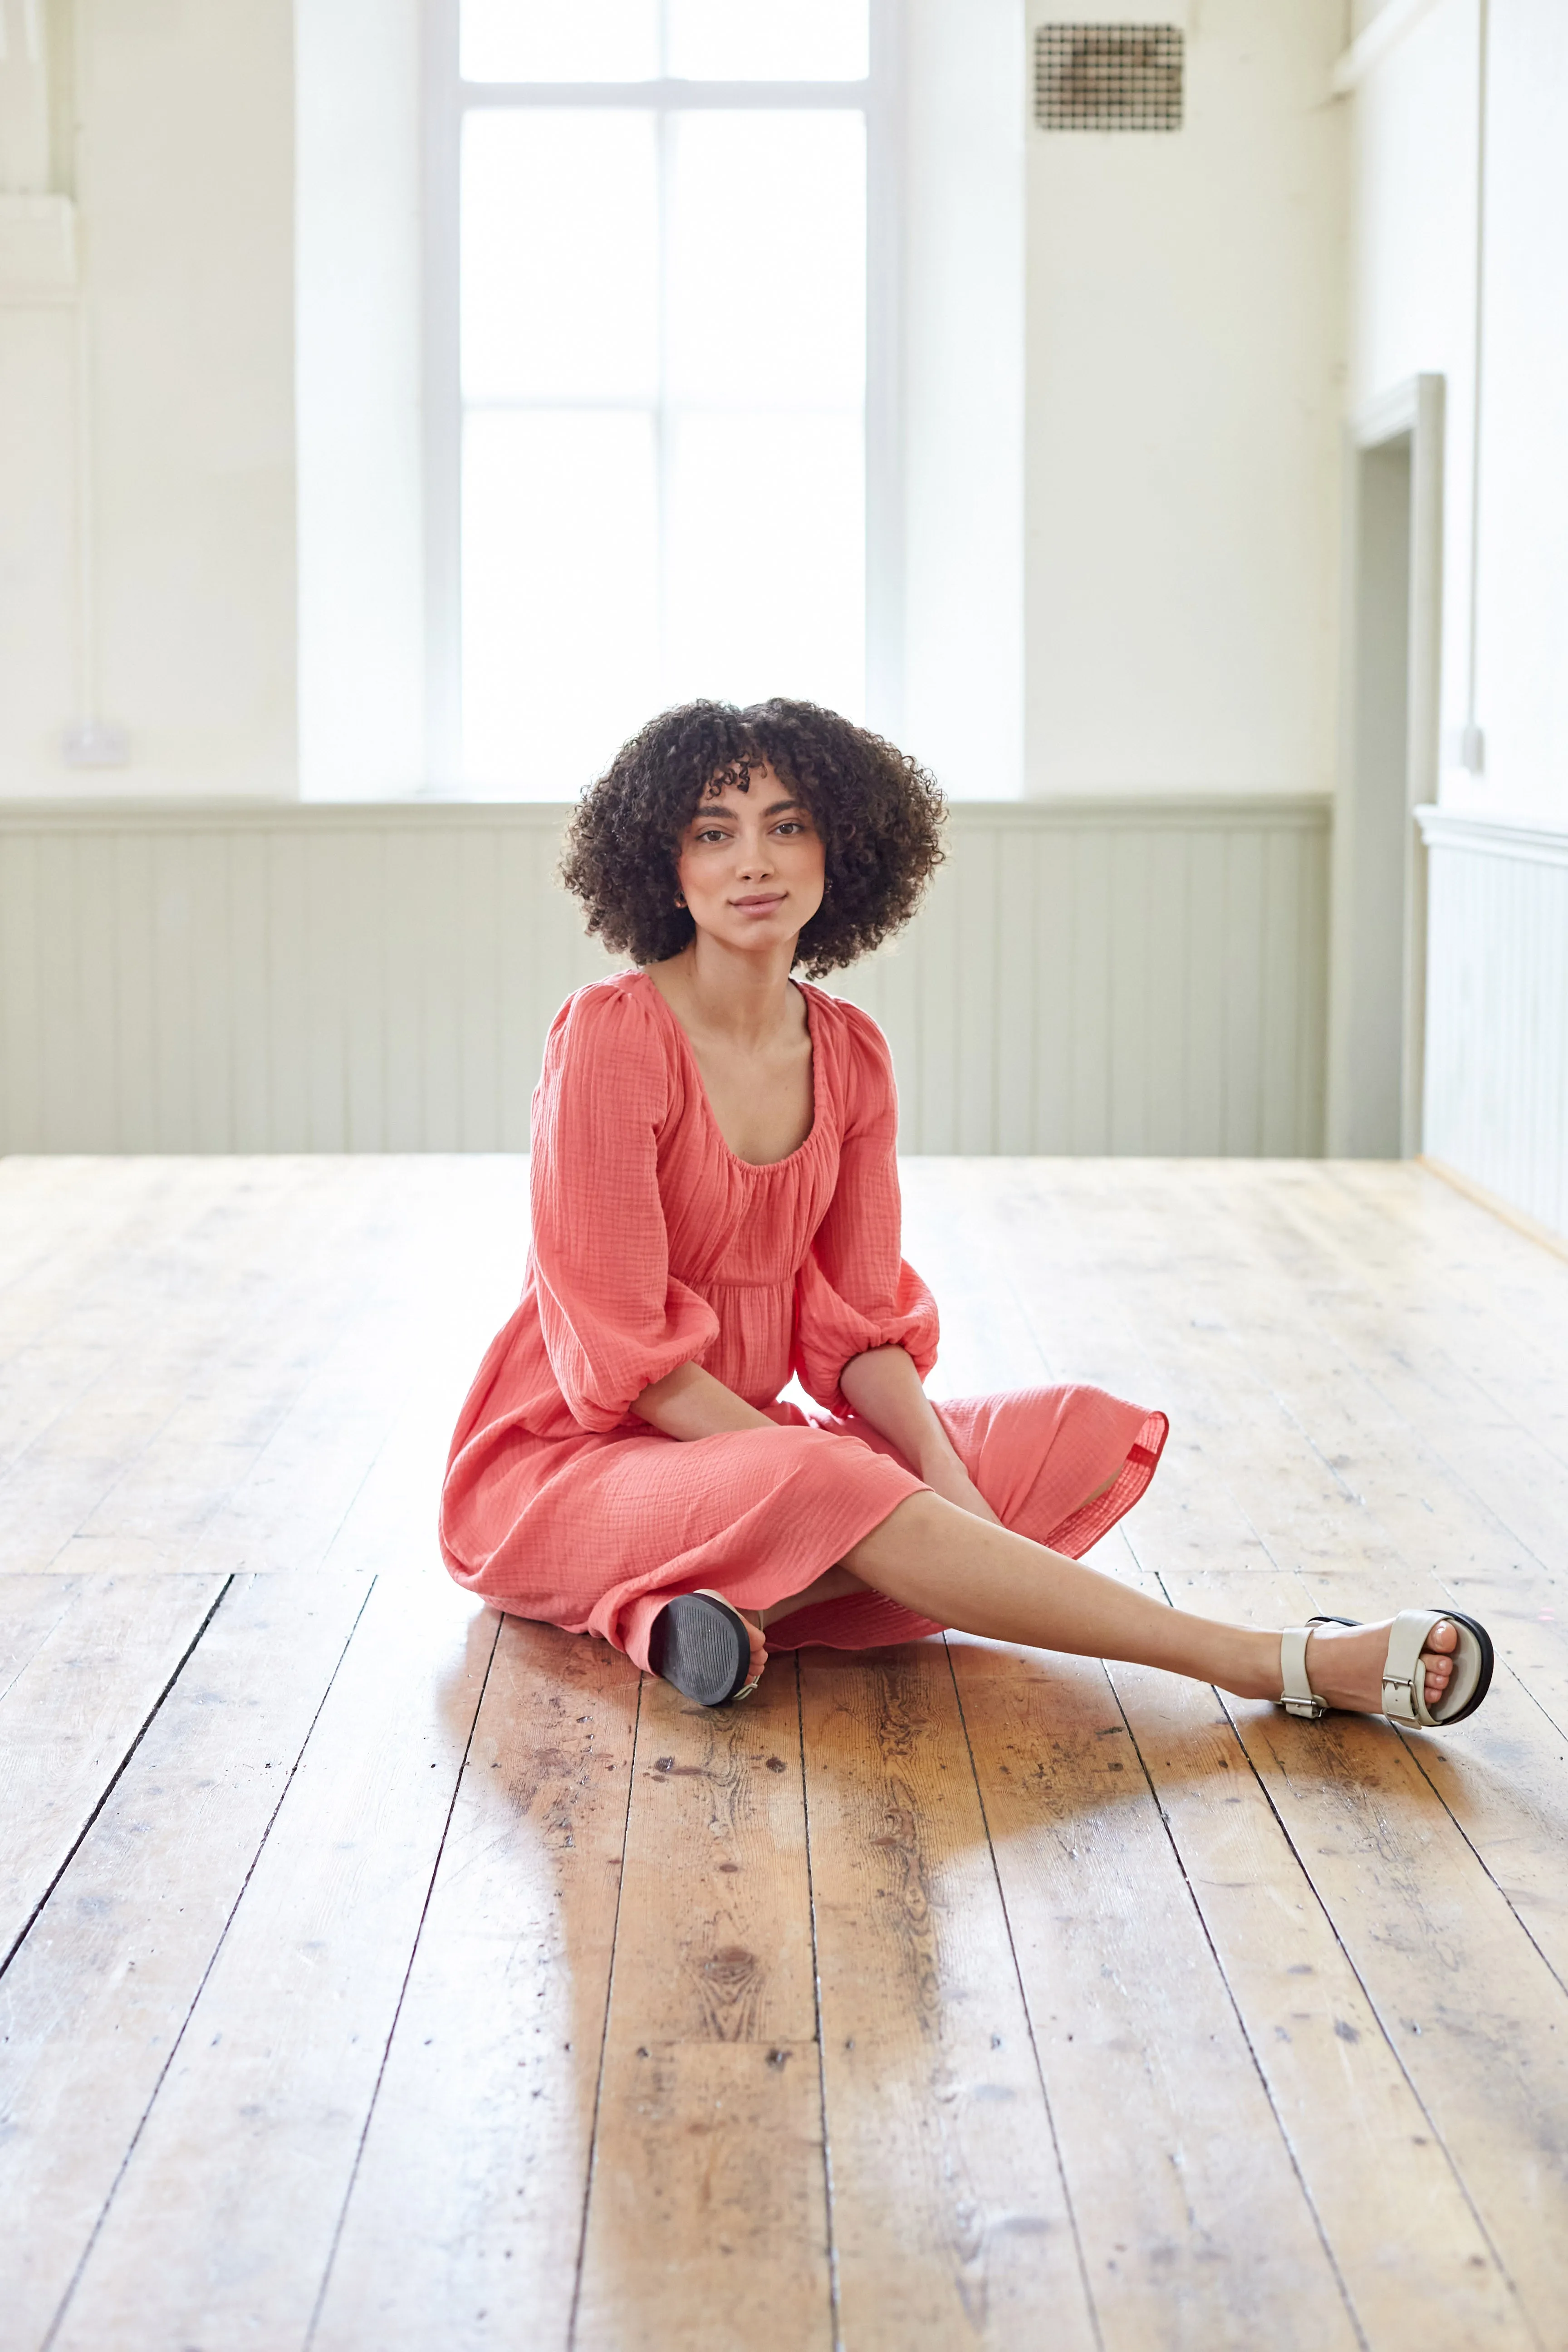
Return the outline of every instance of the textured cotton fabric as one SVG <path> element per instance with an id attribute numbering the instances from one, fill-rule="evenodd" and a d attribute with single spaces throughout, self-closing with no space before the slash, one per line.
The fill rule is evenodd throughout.
<path id="1" fill-rule="evenodd" d="M 936 1360 L 939 1318 L 930 1292 L 901 1258 L 895 1093 L 887 1044 L 868 1014 L 810 986 L 804 989 L 812 1049 L 814 1125 L 795 1152 L 766 1167 L 742 1161 L 722 1140 L 681 1025 L 653 982 L 637 971 L 597 982 L 571 997 L 553 1023 L 532 1110 L 532 1241 L 521 1305 L 486 1353 L 457 1426 L 444 1489 L 440 1539 L 452 1575 L 501 1609 L 606 1637 L 645 1667 L 652 1621 L 673 1594 L 708 1587 L 752 1610 L 801 1591 L 923 1484 L 893 1447 L 854 1415 L 839 1386 L 844 1365 L 868 1349 L 902 1345 L 923 1379 Z M 1164 1438 L 1164 1417 L 1081 1386 L 942 1403 L 938 1410 L 972 1478 L 1005 1523 L 1077 1557 L 1129 1507 L 1148 1482 Z M 767 1414 L 773 1426 L 679 1443 L 654 1431 L 630 1410 L 641 1391 L 691 1360 Z M 870 1592 L 802 1609 L 767 1631 L 770 1650 L 816 1641 L 849 1648 L 907 1639 L 940 1629 Z M 777 1399 L 793 1374 L 821 1411 L 812 1417 Z M 1075 1507 L 1109 1478 L 1112 1488 L 1087 1508 Z"/>

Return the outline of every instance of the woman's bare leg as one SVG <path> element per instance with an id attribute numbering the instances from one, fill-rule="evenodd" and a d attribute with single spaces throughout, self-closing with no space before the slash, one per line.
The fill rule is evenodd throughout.
<path id="1" fill-rule="evenodd" d="M 1156 1666 L 1213 1684 L 1243 1697 L 1278 1699 L 1280 1692 L 1279 1633 L 1228 1625 L 1170 1608 L 1116 1579 L 968 1514 L 928 1491 L 910 1496 L 847 1554 L 843 1565 L 859 1580 L 922 1616 L 985 1637 L 1074 1654 Z M 1319 1629 L 1308 1644 L 1308 1668 L 1313 1688 L 1332 1706 L 1381 1712 L 1381 1675 L 1386 1646 L 1386 1626 Z M 1451 1626 L 1436 1628 L 1425 1654 L 1427 1706 L 1436 1704 L 1449 1678 L 1458 1635 Z M 820 1583 L 799 1600 L 819 1597 Z"/>

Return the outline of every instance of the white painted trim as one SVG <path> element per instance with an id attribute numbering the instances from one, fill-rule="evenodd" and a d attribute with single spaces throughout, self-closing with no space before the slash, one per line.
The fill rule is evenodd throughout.
<path id="1" fill-rule="evenodd" d="M 866 220 L 866 374 L 864 402 L 864 705 L 868 725 L 897 740 L 904 727 L 905 479 L 904 268 L 906 55 L 901 0 L 870 0 L 870 79 L 862 85 L 867 142 Z"/>
<path id="2" fill-rule="evenodd" d="M 1499 1194 L 1438 1158 L 1425 1153 L 1420 1156 L 1419 1164 L 1470 1201 L 1556 1256 L 1568 1259 L 1568 1237 L 1557 1233 L 1513 1205 Z"/>
<path id="3" fill-rule="evenodd" d="M 376 835 L 393 831 L 437 835 L 452 830 L 560 835 L 574 803 L 468 800 L 296 803 L 195 797 L 171 799 L 0 800 L 0 834 L 238 834 Z M 1205 794 L 1097 795 L 949 803 L 948 826 L 951 833 L 1085 831 L 1118 833 L 1226 832 L 1261 828 L 1273 832 L 1328 833 L 1333 810 L 1330 794 L 1215 793 Z"/>
<path id="4" fill-rule="evenodd" d="M 536 108 L 628 109 L 653 111 L 713 109 L 727 110 L 864 110 L 871 100 L 868 79 L 778 82 L 752 79 L 743 81 L 692 80 L 663 76 L 635 82 L 515 83 L 459 81 L 458 87 L 461 110 Z"/>
<path id="5" fill-rule="evenodd" d="M 1568 866 L 1568 828 L 1551 825 L 1534 818 L 1478 814 L 1424 803 L 1414 811 L 1427 849 L 1453 850 L 1553 866 Z"/>
<path id="6" fill-rule="evenodd" d="M 900 0 L 871 0 L 870 71 L 863 79 L 699 81 L 664 76 L 636 82 L 510 83 L 466 81 L 459 73 L 459 0 L 423 0 L 425 383 L 426 685 L 427 789 L 438 798 L 463 791 L 461 446 L 465 412 L 459 369 L 460 243 L 459 184 L 462 124 L 467 112 L 484 109 L 622 108 L 653 112 L 663 126 L 673 110 L 844 110 L 863 115 L 867 140 L 867 310 L 863 429 L 865 446 L 865 699 L 868 723 L 890 737 L 901 732 L 904 647 L 902 272 L 904 37 Z"/>
<path id="7" fill-rule="evenodd" d="M 1356 1120 L 1350 1072 L 1353 990 L 1357 783 L 1355 749 L 1360 460 L 1364 454 L 1408 436 L 1411 448 L 1405 740 L 1405 795 L 1410 814 L 1436 791 L 1439 761 L 1442 634 L 1445 379 L 1425 373 L 1389 388 L 1357 409 L 1347 423 L 1342 609 L 1345 623 L 1330 963 L 1328 1133 L 1330 1152 L 1344 1152 Z M 1402 1155 L 1412 1157 L 1421 1149 L 1426 1053 L 1426 883 L 1424 843 L 1413 823 L 1407 827 L 1401 919 L 1404 932 L 1402 1036 L 1399 1135 Z"/>
<path id="8" fill-rule="evenodd" d="M 426 782 L 434 794 L 457 793 L 461 777 L 461 460 L 462 413 L 459 362 L 458 203 L 460 117 L 449 99 L 458 79 L 458 0 L 424 0 L 422 68 L 423 165 L 424 468 L 426 698 Z"/>
<path id="9" fill-rule="evenodd" d="M 1386 0 L 1386 5 L 1341 56 L 1331 71 L 1331 86 L 1335 96 L 1352 95 L 1431 11 L 1436 0 Z"/>

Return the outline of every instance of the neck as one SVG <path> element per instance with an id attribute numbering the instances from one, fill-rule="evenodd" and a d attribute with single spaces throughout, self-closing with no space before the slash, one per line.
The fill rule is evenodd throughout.
<path id="1" fill-rule="evenodd" d="M 732 948 L 700 930 L 686 949 L 658 970 L 658 982 L 666 994 L 679 999 L 683 1012 L 701 1028 L 731 1036 L 736 1043 L 749 1045 L 764 1042 L 792 1017 L 788 980 L 796 947 L 793 940 L 763 950 L 747 951 Z"/>

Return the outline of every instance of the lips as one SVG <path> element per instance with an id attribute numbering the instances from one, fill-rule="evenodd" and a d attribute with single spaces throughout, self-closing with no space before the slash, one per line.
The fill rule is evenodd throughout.
<path id="1" fill-rule="evenodd" d="M 738 899 L 731 903 L 739 911 L 764 912 L 784 902 L 784 892 L 764 896 L 753 897 Z"/>

